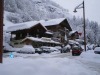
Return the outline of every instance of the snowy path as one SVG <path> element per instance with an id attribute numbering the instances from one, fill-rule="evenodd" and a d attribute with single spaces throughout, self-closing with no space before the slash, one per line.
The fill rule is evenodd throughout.
<path id="1" fill-rule="evenodd" d="M 88 61 L 82 60 L 78 58 L 80 56 L 72 56 L 71 53 L 61 53 L 63 54 L 59 54 L 56 56 L 53 57 L 62 57 L 60 58 L 66 57 L 70 59 L 73 59 L 80 62 L 81 63 L 86 67 L 94 71 L 97 71 L 100 75 L 100 64 L 95 62 Z"/>
<path id="2" fill-rule="evenodd" d="M 72 56 L 71 53 L 64 53 L 54 52 L 56 53 L 44 54 L 40 54 L 42 55 L 36 54 L 25 54 L 13 53 L 15 57 L 13 58 L 6 57 L 10 54 L 4 54 L 4 63 L 1 65 L 0 63 L 0 74 L 5 75 L 34 75 L 32 74 L 37 75 L 100 75 L 100 65 L 98 64 L 96 64 L 92 62 L 84 61 L 78 58 L 81 56 Z"/>
<path id="3" fill-rule="evenodd" d="M 100 64 L 95 62 L 87 61 L 79 60 L 80 62 L 90 69 L 94 71 L 97 71 L 100 75 Z"/>

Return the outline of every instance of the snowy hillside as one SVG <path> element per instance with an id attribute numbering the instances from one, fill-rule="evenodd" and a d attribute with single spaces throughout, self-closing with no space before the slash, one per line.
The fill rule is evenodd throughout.
<path id="1" fill-rule="evenodd" d="M 7 18 L 7 17 L 10 13 L 11 12 L 6 12 L 8 11 L 4 12 L 3 24 L 4 24 L 3 30 L 5 31 L 8 27 L 13 25 L 15 23 L 10 22 Z"/>
<path id="2" fill-rule="evenodd" d="M 67 11 L 67 10 L 64 9 L 57 4 L 53 2 L 50 0 L 4 0 L 4 10 L 8 12 L 10 12 L 10 13 L 7 17 L 8 20 L 14 23 L 24 22 L 32 20 L 37 20 L 46 19 L 50 19 L 59 18 L 66 17 L 70 15 Z"/>

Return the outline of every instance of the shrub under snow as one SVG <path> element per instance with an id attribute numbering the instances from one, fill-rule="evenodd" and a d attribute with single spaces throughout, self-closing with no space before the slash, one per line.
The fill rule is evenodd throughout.
<path id="1" fill-rule="evenodd" d="M 21 53 L 35 53 L 35 49 L 31 46 L 33 45 L 25 45 L 20 49 L 21 50 L 17 52 Z"/>

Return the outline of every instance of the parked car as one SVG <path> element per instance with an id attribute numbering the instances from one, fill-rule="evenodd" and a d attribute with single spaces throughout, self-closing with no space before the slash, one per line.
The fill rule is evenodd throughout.
<path id="1" fill-rule="evenodd" d="M 70 52 L 71 46 L 69 45 L 67 45 L 63 47 L 61 51 L 61 53 L 63 53 Z"/>
<path id="2" fill-rule="evenodd" d="M 43 53 L 50 53 L 56 51 L 57 51 L 59 50 L 54 47 L 43 46 L 39 49 L 42 49 Z"/>
<path id="3" fill-rule="evenodd" d="M 72 52 L 72 56 L 76 55 L 80 55 L 82 52 L 82 48 L 79 46 L 75 45 L 74 47 L 73 45 Z"/>
<path id="4" fill-rule="evenodd" d="M 33 54 L 35 53 L 35 50 L 32 45 L 24 45 L 18 52 L 18 53 L 22 53 Z"/>
<path id="5" fill-rule="evenodd" d="M 42 49 L 39 48 L 35 48 L 35 53 L 41 54 L 43 52 Z"/>
<path id="6" fill-rule="evenodd" d="M 95 55 L 96 54 L 100 54 L 100 47 L 96 47 L 94 50 Z"/>
<path id="7" fill-rule="evenodd" d="M 56 46 L 54 47 L 60 51 L 62 49 L 61 46 Z"/>

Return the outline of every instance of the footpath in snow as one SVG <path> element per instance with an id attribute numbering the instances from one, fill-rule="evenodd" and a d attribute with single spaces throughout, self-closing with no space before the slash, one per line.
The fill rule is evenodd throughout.
<path id="1" fill-rule="evenodd" d="M 34 55 L 26 55 L 27 57 L 26 59 L 25 55 L 22 55 L 18 57 L 18 56 L 13 58 L 5 57 L 4 56 L 3 61 L 4 59 L 3 64 L 0 64 L 0 75 L 100 75 L 100 73 L 97 71 L 93 70 L 88 67 L 86 66 L 88 65 L 82 64 L 84 63 L 80 61 L 84 61 L 82 60 L 89 62 L 87 61 L 92 62 L 92 58 L 93 60 L 95 56 L 96 59 L 94 60 L 98 59 L 99 56 L 95 54 L 96 55 L 92 55 L 92 52 L 86 52 L 84 53 L 83 51 L 82 55 L 77 57 L 75 55 L 75 58 L 70 58 L 66 56 L 65 55 L 65 54 L 56 53 L 39 55 L 38 54 Z M 92 57 L 90 57 L 91 59 L 91 61 L 89 61 L 89 55 L 87 54 L 91 54 Z M 86 53 L 88 57 L 83 56 L 86 55 Z M 34 58 L 34 57 L 38 57 L 39 58 Z M 99 61 L 96 62 L 100 63 Z M 65 57 L 62 56 L 64 55 Z M 58 57 L 61 56 L 63 57 Z M 18 55 L 17 53 L 16 55 Z M 42 59 L 41 57 L 42 55 Z M 69 54 L 68 55 L 69 57 Z"/>

